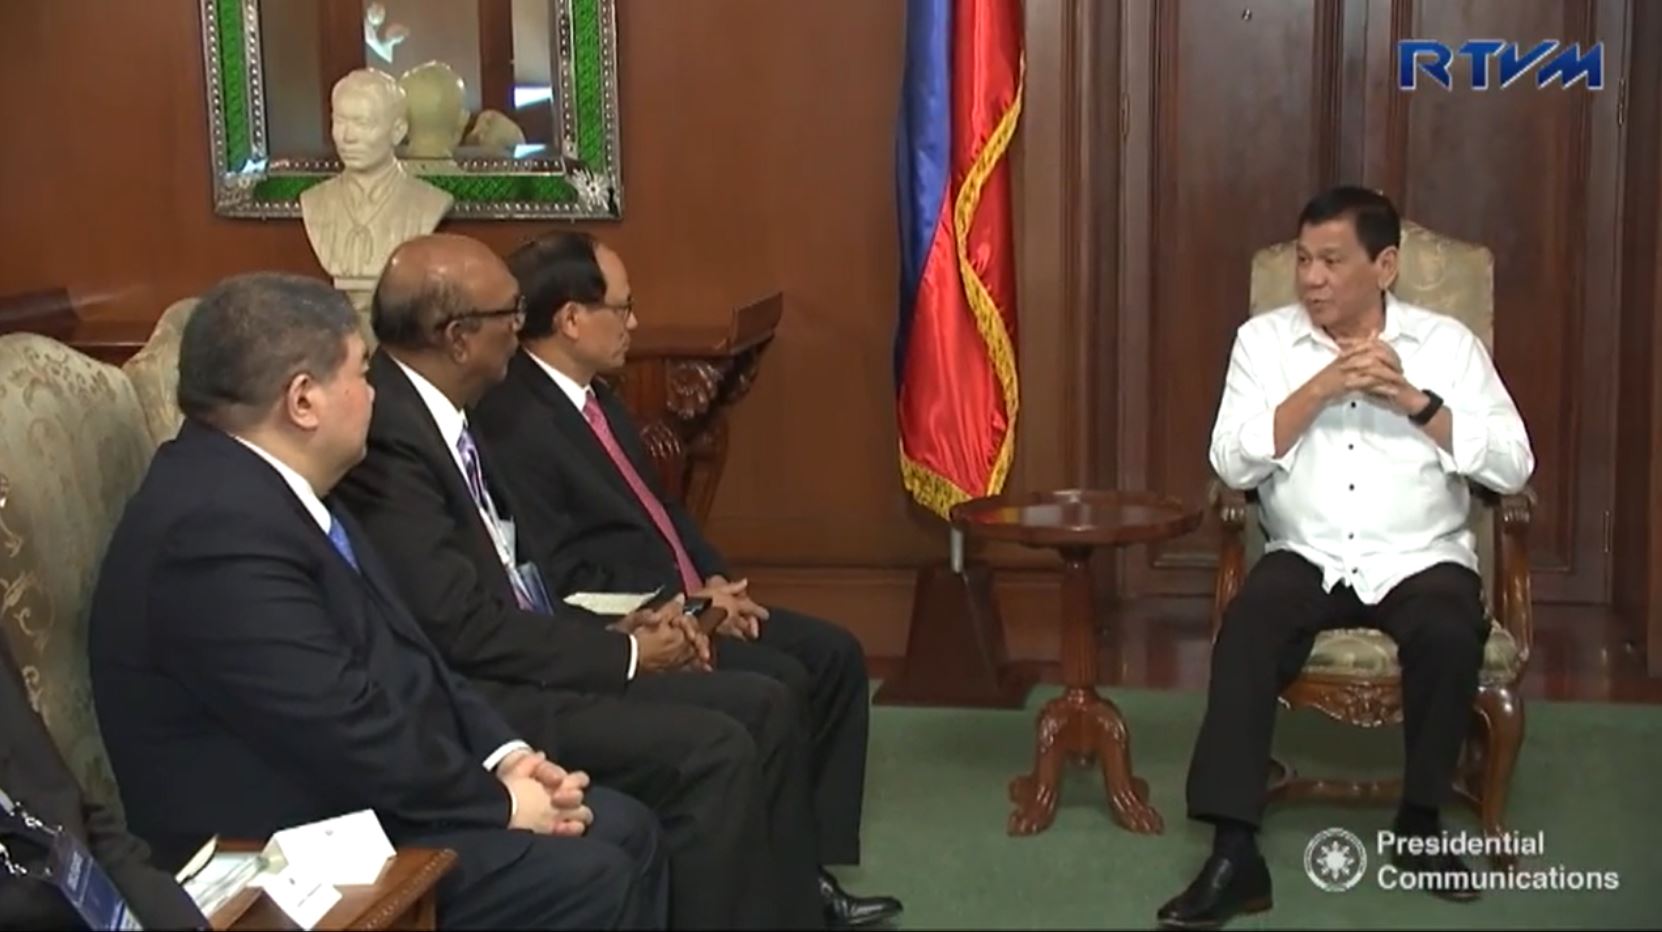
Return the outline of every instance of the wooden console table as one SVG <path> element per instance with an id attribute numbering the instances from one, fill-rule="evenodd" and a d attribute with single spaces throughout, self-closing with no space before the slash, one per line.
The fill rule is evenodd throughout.
<path id="1" fill-rule="evenodd" d="M 705 524 L 725 464 L 728 442 L 728 412 L 746 395 L 756 376 L 763 353 L 771 343 L 783 309 L 782 295 L 776 293 L 735 310 L 726 323 L 702 326 L 641 325 L 634 334 L 625 369 L 607 379 L 641 425 L 643 441 L 657 467 L 667 494 L 683 502 L 696 522 Z"/>
<path id="2" fill-rule="evenodd" d="M 783 296 L 776 292 L 733 310 L 726 321 L 704 325 L 642 324 L 634 333 L 626 368 L 608 378 L 642 428 L 643 441 L 655 463 L 667 494 L 682 501 L 697 522 L 705 523 L 719 484 L 728 446 L 728 413 L 748 392 L 782 315 Z M 51 336 L 100 361 L 120 366 L 144 345 L 156 322 L 149 320 L 81 319 L 65 289 L 49 290 L 0 298 L 0 333 L 19 329 Z"/>

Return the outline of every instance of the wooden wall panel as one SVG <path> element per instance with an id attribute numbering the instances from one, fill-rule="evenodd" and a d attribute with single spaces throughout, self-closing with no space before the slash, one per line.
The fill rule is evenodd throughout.
<path id="1" fill-rule="evenodd" d="M 946 557 L 943 525 L 909 505 L 898 478 L 891 359 L 898 268 L 893 173 L 904 7 L 888 0 L 786 5 L 772 0 L 701 0 L 686 4 L 618 4 L 626 218 L 583 225 L 617 247 L 629 265 L 643 319 L 703 323 L 775 289 L 785 296 L 785 315 L 755 388 L 737 412 L 727 472 L 712 510 L 710 533 L 741 568 L 782 571 L 776 601 L 835 609 L 870 568 L 908 568 Z M 5 134 L 0 151 L 0 294 L 64 284 L 89 316 L 144 320 L 229 273 L 261 267 L 319 275 L 299 222 L 221 220 L 211 212 L 197 4 L 191 0 L 55 0 L 51 3 L 0 3 L 0 85 L 7 86 L 6 125 L 53 129 Z M 1025 5 L 1029 35 L 1028 106 L 1016 148 L 1023 410 L 1011 484 L 1019 488 L 1079 484 L 1097 444 L 1091 381 L 1102 317 L 1083 310 L 1098 294 L 1080 283 L 1103 274 L 1095 245 L 1076 230 L 1095 219 L 1082 179 L 1113 171 L 1111 158 L 1081 147 L 1098 91 L 1079 69 L 1114 66 L 1094 45 L 1097 11 L 1077 0 L 1033 0 Z M 504 252 L 555 223 L 446 223 Z M 910 608 L 875 599 L 860 628 L 903 639 Z M 990 554 L 1000 562 L 1041 567 L 1044 555 L 1011 549 Z"/>
<path id="2" fill-rule="evenodd" d="M 1624 185 L 1623 248 L 1618 404 L 1616 517 L 1613 544 L 1613 600 L 1626 629 L 1626 645 L 1643 658 L 1652 676 L 1662 676 L 1662 520 L 1662 382 L 1662 60 L 1653 55 L 1634 56 L 1625 89 L 1628 132 Z M 1632 48 L 1662 48 L 1662 5 L 1636 4 L 1633 10 Z"/>
<path id="3" fill-rule="evenodd" d="M 1026 0 L 1027 98 L 1014 163 L 1023 405 L 1011 487 L 1029 489 L 1085 484 L 1161 488 L 1198 497 L 1205 482 L 1205 449 L 1233 329 L 1244 313 L 1251 250 L 1291 236 L 1298 205 L 1321 185 L 1355 177 L 1388 190 L 1419 220 L 1495 245 L 1504 283 L 1499 362 L 1512 378 L 1542 452 L 1542 595 L 1598 599 L 1608 563 L 1600 545 L 1612 476 L 1616 391 L 1662 390 L 1656 353 L 1616 352 L 1614 306 L 1625 299 L 1624 330 L 1654 339 L 1662 283 L 1618 266 L 1615 207 L 1625 176 L 1616 92 L 1398 93 L 1394 87 L 1394 39 L 1411 35 L 1624 38 L 1630 3 L 1498 0 L 1453 4 L 1399 0 L 1305 0 L 1228 6 L 1195 0 Z M 772 290 L 784 293 L 786 314 L 754 390 L 737 412 L 727 474 L 713 508 L 710 532 L 771 600 L 839 618 L 885 655 L 904 644 L 913 569 L 946 555 L 945 529 L 907 503 L 896 472 L 891 347 L 897 261 L 892 172 L 902 45 L 902 5 L 884 0 L 823 4 L 706 0 L 693 4 L 619 4 L 620 67 L 627 219 L 586 225 L 625 255 L 647 319 L 703 323 Z M 140 321 L 231 272 L 260 267 L 319 274 L 298 221 L 226 221 L 211 214 L 197 7 L 193 0 L 60 0 L 0 4 L 0 75 L 8 133 L 0 142 L 0 295 L 64 285 L 87 314 Z M 999 588 L 1015 654 L 1047 656 L 1055 603 L 1048 557 L 1011 548 L 984 554 L 1013 571 Z M 1106 596 L 1210 591 L 1208 534 L 1160 551 L 1128 553 L 1117 579 L 1101 576 Z M 452 223 L 503 252 L 556 223 Z M 1653 458 L 1620 478 L 1656 503 L 1662 485 Z M 1621 409 L 1622 425 L 1656 425 L 1659 400 Z M 1628 218 L 1662 211 L 1654 175 L 1639 199 Z M 1623 248 L 1653 268 L 1662 261 L 1654 237 Z M 1654 134 L 1661 118 L 1653 87 L 1643 125 Z M 1625 74 L 1625 47 L 1606 61 Z"/>
<path id="4" fill-rule="evenodd" d="M 1298 206 L 1338 173 L 1337 117 L 1342 88 L 1342 7 L 1328 2 L 1260 4 L 1244 9 L 1212 2 L 1128 2 L 1125 37 L 1129 123 L 1124 190 L 1117 397 L 1122 401 L 1118 485 L 1164 491 L 1202 502 L 1210 473 L 1206 451 L 1234 332 L 1245 316 L 1252 251 L 1295 234 Z M 1210 527 L 1164 547 L 1130 550 L 1124 577 L 1129 592 L 1208 593 L 1217 544 Z"/>
<path id="5" fill-rule="evenodd" d="M 1609 598 L 1609 526 L 1612 504 L 1620 163 L 1621 136 L 1617 121 L 1618 93 L 1536 88 L 1527 78 L 1506 89 L 1444 91 L 1436 86 L 1402 95 L 1402 126 L 1387 128 L 1378 141 L 1390 145 L 1385 178 L 1368 179 L 1390 192 L 1404 214 L 1431 228 L 1485 244 L 1495 253 L 1496 360 L 1529 426 L 1538 464 L 1533 484 L 1541 499 L 1531 540 L 1539 597 L 1555 601 L 1603 602 Z M 1410 35 L 1454 44 L 1477 35 L 1525 42 L 1548 36 L 1582 42 L 1605 41 L 1607 69 L 1625 64 L 1626 4 L 1512 0 L 1504 3 L 1412 3 Z M 1467 75 L 1463 65 L 1453 70 L 1457 80 Z"/>
<path id="6" fill-rule="evenodd" d="M 1112 5 L 1078 0 L 1029 0 L 1024 4 L 1027 57 L 1026 93 L 1020 133 L 1011 151 L 1016 203 L 1022 404 L 1010 489 L 1071 487 L 1092 482 L 1114 447 L 1114 407 L 1100 405 L 1094 386 L 1115 368 L 1116 225 L 1103 219 L 1118 214 L 1120 71 L 1116 55 L 1122 23 Z M 830 487 L 835 466 L 848 467 L 850 452 L 833 464 L 796 461 L 782 470 L 765 448 L 800 432 L 802 412 L 779 407 L 767 428 L 753 426 L 770 409 L 749 399 L 733 443 L 755 445 L 753 455 L 733 456 L 717 509 L 732 501 L 733 512 L 711 518 L 716 535 L 751 555 L 752 580 L 780 602 L 837 619 L 860 634 L 868 649 L 884 657 L 903 654 L 916 565 L 945 560 L 948 540 L 940 524 L 909 505 L 888 466 L 894 445 L 890 395 L 886 291 L 876 301 L 863 351 L 837 357 L 860 359 L 858 373 L 822 377 L 845 391 L 872 393 L 872 423 L 859 424 L 860 415 L 837 411 L 860 436 L 860 455 L 874 457 L 872 470 L 840 478 L 867 481 L 870 487 L 847 494 Z M 1056 559 L 1049 553 L 1002 545 L 971 552 L 1003 568 L 994 581 L 1013 657 L 1054 661 L 1060 595 Z M 796 533 L 813 537 L 814 558 L 797 562 L 768 553 L 767 546 L 787 533 L 779 529 L 811 509 L 817 523 Z M 888 213 L 874 216 L 869 250 L 889 257 Z M 741 502 L 741 489 L 778 481 L 792 482 L 792 495 L 770 494 Z M 855 312 L 845 308 L 826 319 L 847 330 Z M 757 390 L 773 378 L 798 378 L 771 363 Z M 1104 594 L 1112 589 L 1110 562 L 1096 578 Z M 813 498 L 837 495 L 837 508 L 820 508 Z M 753 472 L 741 480 L 734 462 Z"/>
<path id="7" fill-rule="evenodd" d="M 1119 313 L 1119 376 L 1104 392 L 1122 411 L 1117 469 L 1103 480 L 1194 495 L 1209 475 L 1205 452 L 1233 331 L 1244 313 L 1251 251 L 1296 234 L 1293 218 L 1304 200 L 1324 185 L 1345 179 L 1386 190 L 1410 220 L 1490 246 L 1497 260 L 1497 360 L 1529 424 L 1539 463 L 1534 483 L 1542 499 L 1534 551 L 1538 596 L 1549 601 L 1608 602 L 1614 474 L 1622 140 L 1620 92 L 1536 88 L 1527 79 L 1505 90 L 1396 89 L 1395 43 L 1402 38 L 1433 38 L 1455 45 L 1474 36 L 1604 42 L 1611 88 L 1627 66 L 1628 4 L 1611 0 L 1571 4 L 1517 0 L 1457 4 L 1378 0 L 1231 7 L 1169 0 L 1128 3 L 1124 51 L 1130 112 L 1121 236 L 1125 268 Z M 1209 592 L 1214 538 L 1205 532 L 1130 560 L 1125 579 L 1128 594 Z"/>

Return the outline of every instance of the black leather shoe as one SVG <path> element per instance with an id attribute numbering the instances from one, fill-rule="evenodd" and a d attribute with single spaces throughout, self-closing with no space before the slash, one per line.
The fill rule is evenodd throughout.
<path id="1" fill-rule="evenodd" d="M 1266 911 L 1273 906 L 1271 878 L 1262 856 L 1256 853 L 1246 858 L 1228 858 L 1216 855 L 1210 856 L 1197 876 L 1183 892 L 1162 906 L 1157 915 L 1159 926 L 1163 928 L 1191 930 L 1220 928 L 1235 915 Z"/>
<path id="2" fill-rule="evenodd" d="M 829 872 L 821 870 L 818 883 L 820 896 L 828 926 L 835 929 L 863 927 L 891 919 L 899 915 L 903 908 L 899 900 L 888 896 L 859 897 L 845 892 Z"/>
<path id="3" fill-rule="evenodd" d="M 1480 898 L 1481 893 L 1477 886 L 1473 870 L 1457 855 L 1446 852 L 1432 854 L 1393 853 L 1392 863 L 1401 873 L 1418 873 L 1414 888 L 1453 902 L 1471 902 Z"/>

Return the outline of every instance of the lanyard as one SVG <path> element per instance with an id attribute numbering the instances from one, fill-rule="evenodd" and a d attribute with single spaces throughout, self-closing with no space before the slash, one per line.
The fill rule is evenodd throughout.
<path id="1" fill-rule="evenodd" d="M 0 788 L 0 829 L 6 830 L 4 834 L 13 835 L 42 847 L 50 848 L 62 829 L 46 824 L 25 809 L 4 791 Z M 17 877 L 38 876 L 35 872 L 13 860 L 10 849 L 4 842 L 0 842 L 0 870 Z"/>
<path id="2" fill-rule="evenodd" d="M 12 858 L 10 848 L 0 840 L 0 874 L 43 882 L 55 888 L 91 929 L 142 930 L 143 926 L 130 910 L 123 895 L 80 838 L 41 821 L 0 788 L 0 831 L 9 841 L 21 836 L 45 849 L 45 856 L 39 867 L 27 867 Z"/>
<path id="3" fill-rule="evenodd" d="M 24 834 L 35 836 L 35 840 L 48 844 L 59 833 L 60 829 L 46 824 L 25 809 L 7 794 L 4 789 L 0 789 L 0 826 L 12 828 Z"/>

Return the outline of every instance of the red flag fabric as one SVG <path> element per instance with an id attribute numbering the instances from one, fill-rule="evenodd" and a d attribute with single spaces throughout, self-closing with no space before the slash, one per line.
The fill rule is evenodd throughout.
<path id="1" fill-rule="evenodd" d="M 916 501 L 943 517 L 960 501 L 1001 492 L 1011 463 L 1019 400 L 1016 360 L 1017 319 L 1010 172 L 1007 151 L 1019 121 L 1024 70 L 1020 0 L 910 0 L 904 109 L 898 156 L 903 259 L 902 305 L 896 345 L 900 463 L 904 485 Z"/>

